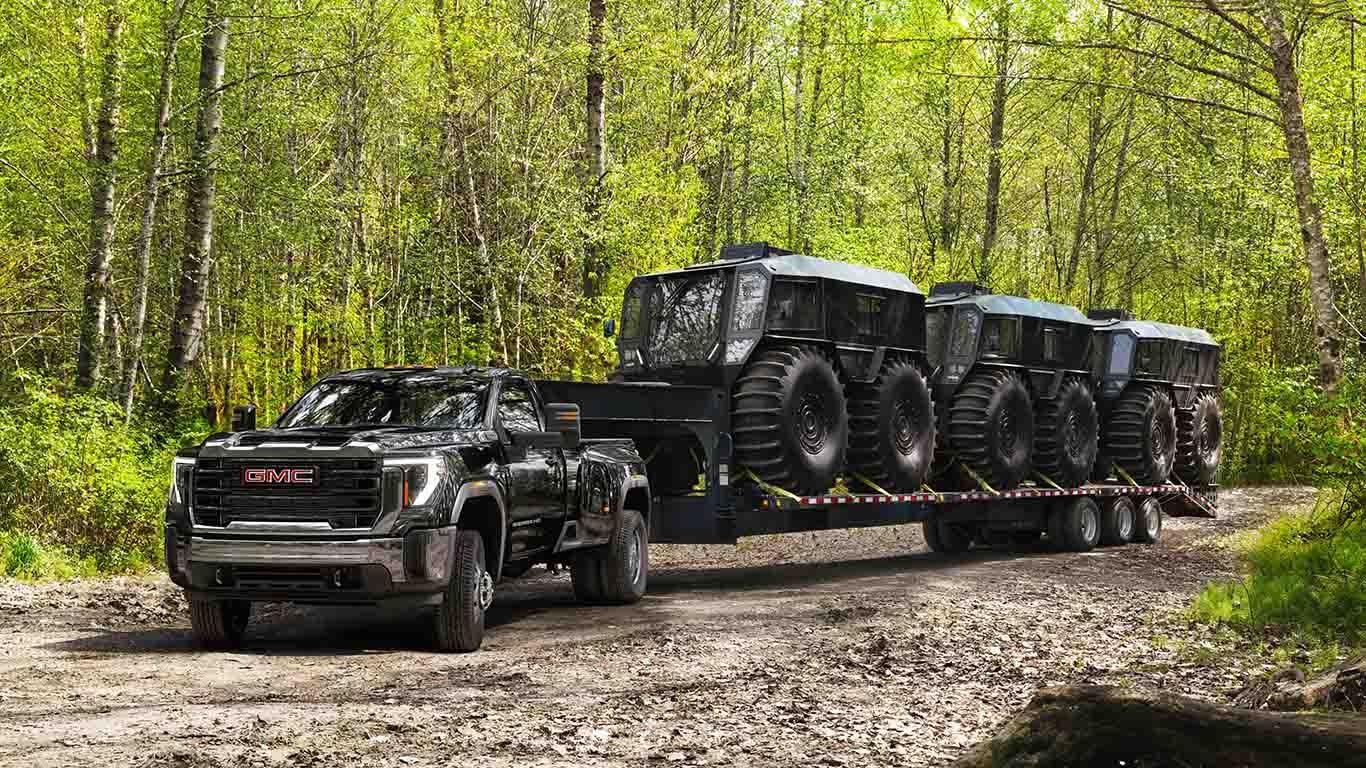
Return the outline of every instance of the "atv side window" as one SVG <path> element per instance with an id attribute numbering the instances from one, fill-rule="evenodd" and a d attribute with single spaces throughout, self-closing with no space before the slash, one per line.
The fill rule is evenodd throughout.
<path id="1" fill-rule="evenodd" d="M 1011 359 L 1018 357 L 1018 332 L 1019 326 L 1017 318 L 990 318 L 983 324 L 981 356 L 990 356 Z"/>
<path id="2" fill-rule="evenodd" d="M 641 321 L 641 313 L 645 286 L 644 282 L 636 281 L 627 289 L 623 304 L 620 337 L 624 339 L 638 339 L 640 335 Z"/>
<path id="3" fill-rule="evenodd" d="M 762 325 L 765 302 L 765 289 L 767 281 L 763 273 L 754 269 L 747 269 L 738 272 L 731 326 L 732 331 L 740 332 L 759 329 Z"/>
<path id="4" fill-rule="evenodd" d="M 1050 326 L 1044 328 L 1043 345 L 1043 349 L 1044 359 L 1049 362 L 1060 362 L 1063 358 L 1063 346 L 1064 334 L 1063 329 L 1056 327 Z"/>
<path id="5" fill-rule="evenodd" d="M 1120 333 L 1114 335 L 1110 355 L 1108 371 L 1111 375 L 1120 376 L 1128 375 L 1133 352 L 1134 340 L 1129 334 Z"/>
<path id="6" fill-rule="evenodd" d="M 770 329 L 818 331 L 821 329 L 821 305 L 818 284 L 813 281 L 775 280 L 772 286 L 768 309 Z"/>
<path id="7" fill-rule="evenodd" d="M 883 300 L 881 296 L 866 294 L 859 294 L 856 298 L 856 332 L 860 335 L 878 337 L 882 337 L 881 316 L 881 311 Z"/>
<path id="8" fill-rule="evenodd" d="M 508 381 L 503 386 L 498 399 L 498 416 L 503 427 L 508 433 L 521 432 L 534 432 L 543 431 L 539 414 L 528 390 L 523 382 L 515 381 Z"/>
<path id="9" fill-rule="evenodd" d="M 945 328 L 950 311 L 944 310 L 927 312 L 925 316 L 927 355 L 930 365 L 935 368 L 942 366 L 945 352 Z"/>
<path id="10" fill-rule="evenodd" d="M 1159 343 L 1154 341 L 1143 341 L 1138 343 L 1135 369 L 1139 374 L 1160 375 L 1160 354 Z"/>

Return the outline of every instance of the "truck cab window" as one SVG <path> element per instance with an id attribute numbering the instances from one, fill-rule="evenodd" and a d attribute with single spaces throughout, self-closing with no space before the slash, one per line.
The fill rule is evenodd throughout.
<path id="1" fill-rule="evenodd" d="M 507 432 L 532 432 L 543 431 L 539 414 L 525 384 L 521 382 L 510 381 L 504 384 L 499 396 L 497 409 L 500 422 Z"/>

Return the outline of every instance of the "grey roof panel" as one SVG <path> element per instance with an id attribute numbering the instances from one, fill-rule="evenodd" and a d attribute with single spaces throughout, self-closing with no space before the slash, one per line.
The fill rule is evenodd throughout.
<path id="1" fill-rule="evenodd" d="M 1088 319 L 1084 313 L 1073 306 L 1041 301 L 1015 296 L 994 295 L 961 295 L 943 299 L 931 299 L 926 306 L 937 306 L 949 304 L 974 304 L 989 314 L 1020 316 L 1031 317 L 1083 325 L 1097 325 L 1094 321 Z"/>
<path id="2" fill-rule="evenodd" d="M 1219 347 L 1220 345 L 1211 334 L 1202 329 L 1187 327 L 1152 321 L 1130 320 L 1100 324 L 1100 329 L 1105 331 L 1116 330 L 1129 330 L 1140 338 L 1158 338 L 1173 339 L 1189 343 Z"/>
<path id="3" fill-rule="evenodd" d="M 644 277 L 674 276 L 714 268 L 728 268 L 758 264 L 764 266 L 774 275 L 826 279 L 914 294 L 924 295 L 923 291 L 908 277 L 900 273 L 862 265 L 796 254 L 750 259 L 737 259 L 714 261 L 682 269 L 649 274 Z"/>

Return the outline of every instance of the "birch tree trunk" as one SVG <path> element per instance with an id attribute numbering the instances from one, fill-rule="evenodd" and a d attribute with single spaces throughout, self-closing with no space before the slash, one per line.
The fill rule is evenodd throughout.
<path id="1" fill-rule="evenodd" d="M 603 263 L 601 229 L 601 199 L 602 185 L 606 172 L 604 70 L 603 31 L 606 13 L 606 0 L 589 0 L 588 59 L 586 82 L 586 154 L 588 159 L 585 204 L 586 225 L 583 276 L 583 292 L 586 299 L 596 298 L 600 293 L 606 267 Z"/>
<path id="2" fill-rule="evenodd" d="M 104 54 L 100 84 L 100 103 L 95 125 L 95 151 L 91 161 L 91 187 L 90 248 L 85 278 L 76 381 L 77 387 L 88 390 L 99 380 L 104 349 L 111 279 L 111 253 L 114 231 L 113 202 L 116 180 L 118 109 L 122 75 L 121 42 L 124 20 L 117 0 L 111 0 L 105 14 Z"/>
<path id="3" fill-rule="evenodd" d="M 135 257 L 137 268 L 134 303 L 128 351 L 121 387 L 122 404 L 126 421 L 130 418 L 135 395 L 138 369 L 141 364 L 148 298 L 150 256 L 160 192 L 160 175 L 168 144 L 168 132 L 180 25 L 187 0 L 176 0 L 165 25 L 163 48 L 155 110 L 156 114 L 147 172 L 144 183 L 144 202 L 135 248 Z"/>
<path id="4" fill-rule="evenodd" d="M 178 406 L 180 380 L 185 371 L 199 359 L 203 344 L 206 303 L 206 288 L 211 268 L 216 163 L 222 118 L 221 96 L 229 22 L 216 0 L 206 0 L 204 26 L 201 42 L 198 91 L 200 100 L 191 163 L 191 172 L 186 202 L 185 248 L 180 267 L 178 298 L 172 320 L 170 344 L 162 381 L 162 395 L 168 408 Z"/>
<path id="5" fill-rule="evenodd" d="M 986 184 L 985 221 L 980 263 L 978 274 L 979 281 L 989 286 L 992 268 L 991 257 L 997 236 L 1001 177 L 1002 154 L 1009 68 L 1009 3 L 1002 3 L 997 12 L 995 54 L 995 74 L 989 125 L 989 146 Z"/>

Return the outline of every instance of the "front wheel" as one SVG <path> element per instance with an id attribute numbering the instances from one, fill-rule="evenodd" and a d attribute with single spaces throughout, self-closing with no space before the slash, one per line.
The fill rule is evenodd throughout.
<path id="1" fill-rule="evenodd" d="M 251 613 L 251 602 L 242 600 L 212 600 L 190 596 L 189 602 L 192 633 L 197 644 L 205 649 L 224 650 L 236 649 L 241 646 Z"/>
<path id="2" fill-rule="evenodd" d="M 493 598 L 493 578 L 487 568 L 483 538 L 476 530 L 458 530 L 455 535 L 453 572 L 436 617 L 437 643 L 441 651 L 467 652 L 476 650 L 481 646 L 485 628 L 485 613 Z"/>
<path id="3" fill-rule="evenodd" d="M 984 370 L 972 375 L 953 398 L 949 411 L 949 444 L 962 463 L 996 490 L 1008 490 L 1016 487 L 1027 477 L 1031 464 L 1031 448 L 1034 438 L 1034 416 L 1029 392 L 1021 378 L 1014 373 L 998 370 Z"/>

